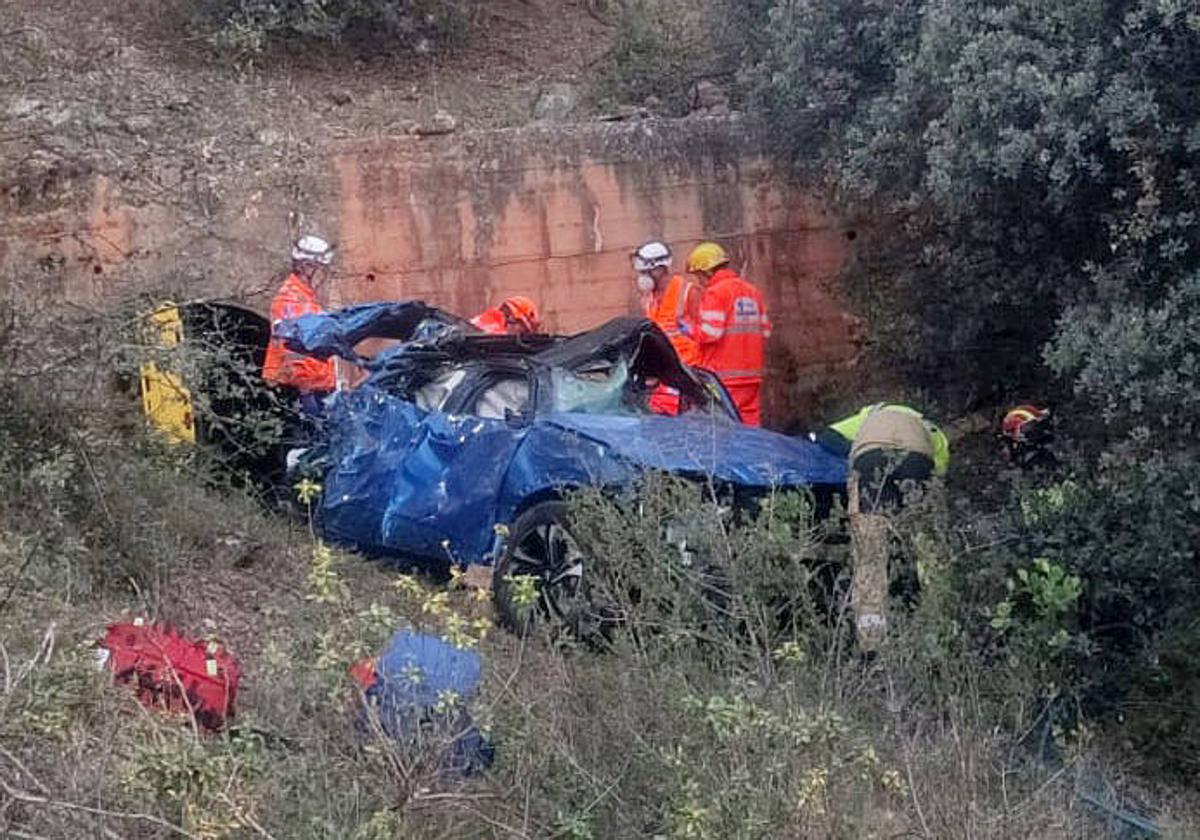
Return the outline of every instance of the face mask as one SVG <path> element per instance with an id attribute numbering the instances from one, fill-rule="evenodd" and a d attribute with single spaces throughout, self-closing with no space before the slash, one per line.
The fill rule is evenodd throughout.
<path id="1" fill-rule="evenodd" d="M 636 282 L 638 290 L 643 294 L 652 292 L 655 287 L 655 282 L 652 276 L 645 274 L 638 274 Z"/>

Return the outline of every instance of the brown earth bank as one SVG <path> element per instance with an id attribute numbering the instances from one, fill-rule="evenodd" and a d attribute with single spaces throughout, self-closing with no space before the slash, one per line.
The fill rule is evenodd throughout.
<path id="1" fill-rule="evenodd" d="M 518 291 L 536 298 L 551 329 L 575 332 L 634 309 L 628 253 L 645 238 L 664 238 L 682 252 L 706 237 L 730 246 L 740 269 L 766 289 L 779 336 L 771 351 L 766 416 L 778 426 L 794 421 L 860 357 L 861 326 L 840 304 L 835 281 L 850 255 L 855 232 L 827 216 L 816 198 L 794 184 L 770 161 L 762 128 L 736 116 L 590 121 L 586 102 L 570 123 L 529 125 L 536 97 L 548 82 L 577 82 L 604 53 L 612 32 L 573 4 L 496 3 L 481 33 L 445 56 L 397 58 L 273 51 L 247 67 L 220 59 L 180 32 L 172 6 L 54 3 L 10 4 L 18 50 L 0 88 L 7 125 L 0 147 L 6 160 L 0 226 L 0 270 L 22 272 L 38 293 L 87 305 L 138 291 L 234 298 L 264 310 L 283 265 L 289 238 L 301 231 L 320 231 L 341 246 L 332 303 L 418 297 L 468 316 Z"/>

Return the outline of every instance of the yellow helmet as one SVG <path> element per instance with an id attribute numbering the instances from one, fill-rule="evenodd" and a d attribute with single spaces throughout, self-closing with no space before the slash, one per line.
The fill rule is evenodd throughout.
<path id="1" fill-rule="evenodd" d="M 711 242 L 702 242 L 690 253 L 687 263 L 687 271 L 692 272 L 702 272 L 711 271 L 729 262 L 729 258 L 725 250 L 718 244 Z"/>

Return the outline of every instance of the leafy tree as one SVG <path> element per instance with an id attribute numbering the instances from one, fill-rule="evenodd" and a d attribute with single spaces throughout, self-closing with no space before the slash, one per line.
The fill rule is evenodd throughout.
<path id="1" fill-rule="evenodd" d="M 848 211 L 867 214 L 880 233 L 855 287 L 869 307 L 883 349 L 921 383 L 949 395 L 1003 389 L 1035 379 L 1042 346 L 1053 339 L 1052 362 L 1057 373 L 1087 372 L 1080 391 L 1089 396 L 1106 349 L 1084 338 L 1119 330 L 1118 319 L 1152 306 L 1197 268 L 1198 227 L 1194 210 L 1196 153 L 1200 146 L 1196 93 L 1200 86 L 1200 13 L 1187 2 L 1067 0 L 1048 3 L 1031 0 L 779 0 L 771 13 L 770 41 L 757 74 L 765 102 L 786 137 L 811 137 L 814 128 L 828 140 L 821 149 L 788 148 L 798 163 L 823 173 Z"/>
<path id="2" fill-rule="evenodd" d="M 1078 615 L 1055 614 L 1065 632 L 1082 631 L 1077 645 L 1061 648 L 1074 684 L 1058 686 L 1091 699 L 1090 709 L 1125 710 L 1140 741 L 1165 760 L 1200 743 L 1200 729 L 1190 712 L 1200 680 L 1194 665 L 1200 640 L 1193 607 L 1200 580 L 1196 549 L 1200 488 L 1194 457 L 1200 410 L 1200 220 L 1196 211 L 1200 155 L 1200 6 L 1184 0 L 777 0 L 755 79 L 790 159 L 828 184 L 846 213 L 864 216 L 874 232 L 851 281 L 875 331 L 884 361 L 946 400 L 1005 398 L 1053 375 L 1106 427 L 1097 460 L 1075 464 L 1073 481 L 1046 490 L 1056 502 L 1044 515 L 1024 518 L 1021 539 L 1000 562 L 1019 569 L 1041 561 L 1080 580 Z M 801 140 L 822 137 L 816 148 Z"/>

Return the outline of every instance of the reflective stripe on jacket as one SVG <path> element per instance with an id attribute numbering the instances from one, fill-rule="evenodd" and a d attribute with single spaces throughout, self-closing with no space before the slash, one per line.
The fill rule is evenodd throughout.
<path id="1" fill-rule="evenodd" d="M 851 455 L 885 446 L 889 446 L 928 455 L 932 458 L 937 475 L 944 475 L 948 470 L 950 459 L 949 442 L 944 432 L 919 412 L 907 406 L 883 403 L 878 403 L 865 407 L 855 414 L 831 425 L 831 429 L 852 443 Z M 920 437 L 914 424 L 896 423 L 872 423 L 864 430 L 864 425 L 871 418 L 883 414 L 902 415 L 906 418 L 916 418 L 925 437 Z"/>
<path id="2" fill-rule="evenodd" d="M 700 348 L 695 339 L 681 333 L 678 324 L 683 320 L 693 331 L 697 328 L 694 318 L 696 313 L 687 311 L 687 299 L 696 285 L 676 274 L 670 281 L 660 297 L 652 297 L 648 300 L 645 311 L 646 317 L 655 322 L 669 338 L 681 361 L 688 365 L 699 365 L 701 357 Z"/>
<path id="3" fill-rule="evenodd" d="M 764 345 L 771 332 L 771 324 L 763 296 L 757 288 L 726 267 L 714 273 L 703 295 L 700 314 L 701 321 L 697 336 L 701 354 L 701 364 L 717 373 L 723 382 L 759 381 L 763 378 L 765 363 Z"/>
<path id="4" fill-rule="evenodd" d="M 333 359 L 321 360 L 288 350 L 274 335 L 275 328 L 280 322 L 309 314 L 319 314 L 323 312 L 314 290 L 298 274 L 292 273 L 287 278 L 273 300 L 270 313 L 272 330 L 263 365 L 263 377 L 267 382 L 296 388 L 303 392 L 327 392 L 336 389 L 335 364 Z"/>

